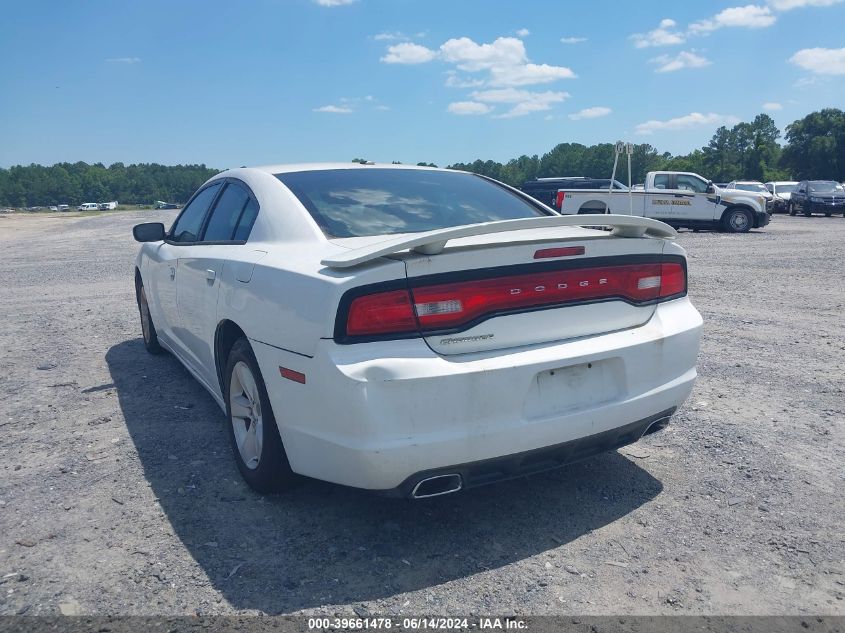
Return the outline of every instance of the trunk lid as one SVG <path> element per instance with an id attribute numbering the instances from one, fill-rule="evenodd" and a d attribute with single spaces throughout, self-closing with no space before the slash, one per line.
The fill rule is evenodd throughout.
<path id="1" fill-rule="evenodd" d="M 600 334 L 643 325 L 650 319 L 656 307 L 655 303 L 639 305 L 611 296 L 600 296 L 622 272 L 624 267 L 652 265 L 661 258 L 666 243 L 663 239 L 616 237 L 604 231 L 568 228 L 530 229 L 492 235 L 479 235 L 452 240 L 444 251 L 432 257 L 409 252 L 390 255 L 404 261 L 409 285 L 421 322 L 427 319 L 435 326 L 440 318 L 443 326 L 422 336 L 435 353 L 447 356 L 513 348 Z M 457 324 L 447 315 L 456 308 L 451 292 L 463 301 L 462 309 L 469 309 L 477 292 L 484 293 L 501 303 L 475 315 L 467 321 Z"/>

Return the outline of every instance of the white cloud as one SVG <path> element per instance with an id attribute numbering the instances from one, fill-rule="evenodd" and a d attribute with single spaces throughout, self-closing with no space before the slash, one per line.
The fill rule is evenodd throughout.
<path id="1" fill-rule="evenodd" d="M 576 78 L 575 74 L 570 68 L 545 64 L 538 64 L 528 63 L 528 64 L 506 67 L 495 67 L 490 69 L 490 84 L 494 86 L 519 86 L 551 82 L 563 79 Z"/>
<path id="2" fill-rule="evenodd" d="M 402 43 L 388 47 L 386 55 L 381 58 L 381 62 L 395 64 L 414 64 L 425 63 L 431 61 L 437 56 L 436 52 L 421 45 L 410 43 Z"/>
<path id="3" fill-rule="evenodd" d="M 482 103 L 470 101 L 463 101 L 449 104 L 448 111 L 457 115 L 481 115 L 489 113 L 492 109 L 489 105 Z"/>
<path id="4" fill-rule="evenodd" d="M 788 60 L 793 64 L 818 75 L 845 75 L 845 48 L 835 49 L 817 48 L 801 49 Z"/>
<path id="5" fill-rule="evenodd" d="M 636 47 L 641 48 L 682 44 L 690 37 L 704 35 L 722 28 L 741 28 L 760 29 L 772 26 L 777 20 L 775 13 L 805 7 L 825 7 L 841 3 L 845 0 L 762 0 L 766 4 L 750 4 L 743 6 L 726 8 L 710 18 L 700 20 L 690 23 L 686 31 L 676 30 L 677 24 L 673 19 L 662 19 L 657 29 L 644 33 L 639 33 L 629 36 Z M 562 38 L 561 42 L 574 43 L 566 40 L 575 40 L 579 38 Z"/>
<path id="6" fill-rule="evenodd" d="M 516 34 L 520 37 L 526 37 L 530 35 L 530 30 L 526 28 L 522 28 L 518 30 L 517 29 Z"/>
<path id="7" fill-rule="evenodd" d="M 572 120 L 577 120 L 597 118 L 606 116 L 612 113 L 612 108 L 601 106 L 596 106 L 583 109 L 576 113 L 567 116 Z"/>
<path id="8" fill-rule="evenodd" d="M 497 118 L 510 118 L 527 115 L 533 112 L 550 110 L 553 104 L 561 102 L 570 97 L 569 93 L 557 91 L 534 92 L 511 87 L 479 91 L 474 91 L 470 96 L 477 102 L 507 104 L 513 104 L 512 108 L 506 112 L 497 116 Z"/>
<path id="9" fill-rule="evenodd" d="M 691 51 L 683 51 L 674 56 L 666 55 L 662 55 L 651 59 L 650 62 L 659 65 L 655 72 L 663 73 L 676 71 L 686 68 L 700 68 L 705 67 L 711 64 L 709 60 Z"/>
<path id="10" fill-rule="evenodd" d="M 468 72 L 490 71 L 489 82 L 491 86 L 517 86 L 551 82 L 559 79 L 574 78 L 576 74 L 567 67 L 529 63 L 524 44 L 520 39 L 509 37 L 502 37 L 489 44 L 478 44 L 469 38 L 463 37 L 449 40 L 440 47 L 441 58 L 456 65 L 458 69 Z"/>
<path id="11" fill-rule="evenodd" d="M 447 109 L 454 114 L 486 114 L 494 110 L 488 103 L 503 103 L 512 104 L 510 109 L 496 117 L 505 118 L 521 116 L 540 111 L 551 109 L 552 105 L 569 97 L 568 93 L 551 91 L 539 92 L 518 89 L 519 87 L 543 84 L 576 77 L 575 73 L 568 67 L 534 63 L 529 60 L 523 40 L 513 37 L 500 37 L 489 43 L 478 43 L 467 37 L 448 39 L 436 51 L 408 42 L 388 47 L 387 54 L 381 61 L 388 63 L 425 63 L 435 59 L 453 65 L 454 69 L 446 70 L 446 87 L 470 89 L 487 88 L 487 90 L 477 90 L 469 95 L 472 100 L 461 101 L 450 104 Z"/>
<path id="12" fill-rule="evenodd" d="M 825 7 L 840 3 L 843 0 L 768 0 L 768 4 L 776 11 L 784 11 L 811 6 L 816 7 Z"/>
<path id="13" fill-rule="evenodd" d="M 695 34 L 707 33 L 725 27 L 739 27 L 756 29 L 769 27 L 775 23 L 777 19 L 768 6 L 747 5 L 742 7 L 733 7 L 725 9 L 717 14 L 712 18 L 692 23 L 689 28 L 690 33 Z"/>
<path id="14" fill-rule="evenodd" d="M 344 106 L 327 105 L 312 109 L 315 112 L 330 113 L 341 114 L 347 114 L 353 112 L 353 111 L 350 107 Z"/>
<path id="15" fill-rule="evenodd" d="M 381 32 L 371 37 L 376 41 L 386 41 L 405 40 L 409 39 L 405 34 L 399 31 L 394 31 L 392 32 Z"/>
<path id="16" fill-rule="evenodd" d="M 528 101 L 516 104 L 507 112 L 494 116 L 494 118 L 504 119 L 525 116 L 537 112 L 551 110 L 551 105 L 541 102 Z"/>
<path id="17" fill-rule="evenodd" d="M 390 107 L 385 105 L 377 105 L 376 108 L 376 110 L 381 111 L 389 111 L 390 109 Z"/>
<path id="18" fill-rule="evenodd" d="M 705 125 L 712 126 L 726 125 L 729 124 L 734 125 L 740 121 L 737 117 L 729 115 L 722 115 L 713 113 L 705 114 L 694 112 L 687 115 L 663 121 L 656 120 L 652 120 L 639 124 L 635 128 L 635 133 L 639 135 L 650 135 L 657 131 L 677 131 Z"/>
<path id="19" fill-rule="evenodd" d="M 762 104 L 762 108 L 767 111 L 779 111 L 783 109 L 782 103 L 774 102 L 767 102 Z"/>
<path id="20" fill-rule="evenodd" d="M 560 39 L 561 43 L 568 44 L 575 44 L 587 41 L 587 37 L 562 37 Z"/>
<path id="21" fill-rule="evenodd" d="M 528 62 L 524 44 L 521 40 L 511 37 L 501 37 L 489 44 L 478 44 L 468 37 L 449 39 L 440 48 L 442 58 L 446 61 L 456 64 L 459 69 L 470 72 L 486 70 L 496 67 L 506 67 L 519 65 Z"/>
<path id="22" fill-rule="evenodd" d="M 485 81 L 481 79 L 472 79 L 458 75 L 458 72 L 449 70 L 447 73 L 447 78 L 445 84 L 447 87 L 462 88 L 474 88 L 484 86 Z"/>
<path id="23" fill-rule="evenodd" d="M 553 82 L 562 79 L 575 78 L 575 74 L 570 68 L 529 62 L 523 41 L 513 37 L 501 37 L 490 43 L 479 44 L 466 37 L 449 39 L 440 47 L 438 52 L 416 44 L 404 43 L 388 47 L 387 54 L 380 60 L 386 63 L 412 64 L 429 62 L 436 58 L 455 65 L 458 69 L 467 73 L 488 72 L 490 76 L 482 80 L 484 84 L 497 87 L 519 86 Z M 447 80 L 447 85 L 453 87 L 476 87 L 476 81 L 460 77 L 452 70 Z"/>
<path id="24" fill-rule="evenodd" d="M 352 4 L 356 0 L 312 0 L 317 4 L 321 6 L 328 7 L 332 7 L 345 5 Z"/>
<path id="25" fill-rule="evenodd" d="M 106 62 L 113 63 L 134 64 L 139 63 L 143 60 L 137 57 L 121 57 L 119 58 L 110 58 L 106 59 Z"/>
<path id="26" fill-rule="evenodd" d="M 661 20 L 657 28 L 646 33 L 639 33 L 635 34 L 630 37 L 633 41 L 636 48 L 643 48 L 675 45 L 684 43 L 685 39 L 685 35 L 681 32 L 674 29 L 677 25 L 675 21 L 669 18 Z"/>

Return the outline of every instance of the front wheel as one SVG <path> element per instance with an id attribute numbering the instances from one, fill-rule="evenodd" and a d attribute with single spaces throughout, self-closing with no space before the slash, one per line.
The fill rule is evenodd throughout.
<path id="1" fill-rule="evenodd" d="M 228 356 L 225 375 L 226 397 L 229 436 L 237 466 L 242 476 L 251 488 L 261 493 L 279 492 L 288 488 L 297 480 L 290 467 L 258 365 L 249 343 L 245 338 L 240 338 L 233 346 Z"/>
<path id="2" fill-rule="evenodd" d="M 790 202 L 788 209 L 789 215 L 791 216 L 795 216 L 796 214 L 796 212 L 793 204 L 791 203 Z"/>
<path id="3" fill-rule="evenodd" d="M 741 208 L 735 208 L 727 211 L 723 217 L 722 221 L 723 227 L 726 231 L 733 233 L 744 233 L 749 231 L 753 224 L 753 220 L 749 211 Z"/>

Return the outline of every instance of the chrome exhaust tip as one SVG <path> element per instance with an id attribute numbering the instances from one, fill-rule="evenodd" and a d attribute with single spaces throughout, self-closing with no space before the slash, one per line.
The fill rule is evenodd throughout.
<path id="1" fill-rule="evenodd" d="M 463 485 L 461 474 L 454 473 L 454 474 L 439 475 L 423 479 L 416 484 L 413 489 L 410 496 L 414 499 L 420 499 L 434 497 L 454 493 L 462 489 Z"/>
<path id="2" fill-rule="evenodd" d="M 651 423 L 644 432 L 642 436 L 643 437 L 665 429 L 670 423 L 671 416 L 666 416 Z"/>

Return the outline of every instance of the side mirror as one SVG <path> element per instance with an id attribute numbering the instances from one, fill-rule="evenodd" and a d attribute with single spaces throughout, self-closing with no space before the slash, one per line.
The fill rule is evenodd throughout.
<path id="1" fill-rule="evenodd" d="M 713 181 L 708 181 L 707 186 L 706 193 L 710 194 L 711 193 L 715 193 L 716 189 L 715 185 L 714 185 Z"/>
<path id="2" fill-rule="evenodd" d="M 165 240 L 166 235 L 163 223 L 157 222 L 140 224 L 133 227 L 133 236 L 136 241 L 141 242 L 152 242 Z"/>

